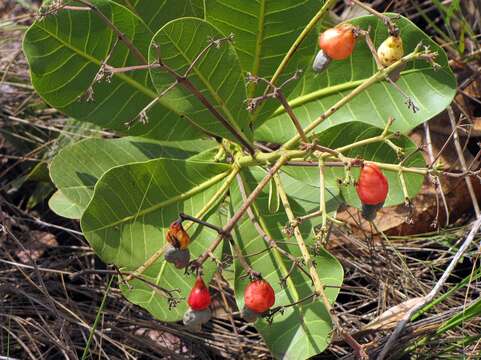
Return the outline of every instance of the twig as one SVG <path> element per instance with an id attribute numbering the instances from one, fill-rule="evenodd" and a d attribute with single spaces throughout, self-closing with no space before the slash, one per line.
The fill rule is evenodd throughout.
<path id="1" fill-rule="evenodd" d="M 449 223 L 450 214 L 446 198 L 442 186 L 441 180 L 438 176 L 434 175 L 430 175 L 433 181 L 433 185 L 435 189 L 436 193 L 437 204 L 436 223 L 438 218 L 439 212 L 439 198 L 441 198 L 444 206 L 446 218 L 445 225 L 447 226 Z M 433 151 L 431 135 L 429 124 L 428 122 L 423 123 L 426 140 L 427 150 L 431 166 L 435 163 L 434 155 Z"/>
<path id="2" fill-rule="evenodd" d="M 384 67 L 381 62 L 378 56 L 376 49 L 372 40 L 370 36 L 370 25 L 367 31 L 358 28 L 354 31 L 358 34 L 364 36 L 365 41 L 375 61 L 378 71 L 383 69 Z M 405 91 L 401 89 L 399 85 L 392 79 L 390 75 L 387 75 L 385 78 L 401 95 L 405 99 L 405 103 L 409 109 L 416 113 L 419 109 L 411 97 L 407 95 Z M 400 71 L 403 71 L 401 66 L 396 73 L 397 77 L 399 77 Z"/>
<path id="3" fill-rule="evenodd" d="M 260 278 L 260 273 L 255 271 L 244 256 L 241 251 L 237 244 L 234 242 L 230 233 L 225 233 L 224 230 L 216 225 L 206 222 L 192 216 L 183 213 L 179 213 L 179 221 L 189 220 L 190 221 L 212 229 L 217 232 L 219 236 L 223 236 L 226 239 L 228 239 L 240 264 L 251 278 Z"/>
<path id="4" fill-rule="evenodd" d="M 198 218 L 184 213 L 180 213 L 179 215 L 179 219 L 182 221 L 183 221 L 187 220 L 198 224 L 209 228 L 219 233 L 223 232 L 222 231 L 222 229 L 218 226 L 202 220 Z"/>
<path id="5" fill-rule="evenodd" d="M 250 99 L 247 99 L 248 105 L 248 110 L 252 111 L 261 103 L 266 100 L 270 98 L 274 98 L 278 100 L 284 108 L 286 112 L 289 116 L 297 130 L 301 139 L 305 142 L 307 142 L 307 139 L 304 133 L 301 125 L 297 117 L 293 111 L 281 89 L 290 82 L 299 78 L 300 70 L 297 70 L 294 75 L 285 81 L 279 86 L 274 85 L 273 82 L 266 79 L 249 73 L 246 81 L 253 83 L 257 83 L 261 81 L 267 84 L 266 93 L 262 96 Z M 268 92 L 269 89 L 272 89 L 272 92 Z"/>
<path id="6" fill-rule="evenodd" d="M 327 153 L 336 157 L 339 157 L 341 154 L 337 151 L 333 149 L 323 146 L 320 145 L 314 142 L 311 144 L 307 143 L 303 143 L 301 144 L 301 148 L 303 148 L 307 150 L 311 149 L 323 153 Z"/>
<path id="7" fill-rule="evenodd" d="M 223 236 L 226 239 L 228 239 L 233 249 L 235 256 L 238 260 L 240 264 L 247 273 L 249 277 L 254 278 L 260 278 L 260 273 L 255 271 L 244 256 L 241 251 L 237 244 L 234 242 L 230 233 L 225 233 L 222 228 L 210 223 L 201 220 L 192 216 L 180 212 L 179 217 L 180 221 L 188 220 L 190 221 L 212 229 L 217 232 L 219 236 Z"/>
<path id="8" fill-rule="evenodd" d="M 300 217 L 297 217 L 293 223 L 291 223 L 291 227 L 297 226 L 310 219 L 321 216 L 324 213 L 320 210 L 318 210 Z M 334 218 L 333 218 L 327 214 L 326 213 L 327 218 L 330 221 L 337 224 L 338 225 L 348 225 L 343 222 Z"/>
<path id="9" fill-rule="evenodd" d="M 97 14 L 106 25 L 111 29 L 112 29 L 117 36 L 127 47 L 134 56 L 143 64 L 148 64 L 148 61 L 140 51 L 125 34 L 121 31 L 93 4 L 86 0 L 74 0 L 88 7 Z"/>
<path id="10" fill-rule="evenodd" d="M 384 24 L 388 27 L 388 31 L 390 35 L 394 36 L 398 36 L 399 34 L 399 28 L 393 22 L 389 17 L 381 13 L 380 13 L 371 7 L 358 0 L 348 0 L 348 2 L 353 3 L 360 7 L 382 20 Z"/>
<path id="11" fill-rule="evenodd" d="M 213 47 L 219 47 L 222 42 L 233 40 L 231 34 L 230 36 L 215 40 L 210 40 L 208 45 L 199 53 L 190 65 L 186 72 L 182 75 L 179 74 L 165 63 L 162 59 L 160 52 L 160 47 L 154 43 L 154 48 L 157 52 L 157 59 L 158 65 L 174 78 L 176 82 L 189 92 L 193 94 L 209 111 L 240 143 L 251 155 L 255 155 L 255 148 L 245 137 L 242 132 L 231 124 L 210 102 L 203 94 L 188 78 L 188 76 L 198 61 Z"/>
<path id="12" fill-rule="evenodd" d="M 277 306 L 269 310 L 267 315 L 265 316 L 268 318 L 272 318 L 275 314 L 279 312 L 283 312 L 286 308 L 292 307 L 301 304 L 303 304 L 310 300 L 315 301 L 318 295 L 317 293 L 313 293 L 301 299 L 286 305 L 283 305 Z"/>
<path id="13" fill-rule="evenodd" d="M 237 259 L 244 270 L 251 279 L 253 279 L 260 278 L 261 274 L 253 269 L 251 265 L 249 263 L 239 247 L 234 241 L 230 235 L 228 238 L 233 249 L 234 254 Z"/>
<path id="14" fill-rule="evenodd" d="M 404 176 L 404 172 L 401 170 L 399 170 L 398 174 L 400 181 L 403 195 L 404 199 L 405 206 L 410 206 L 411 202 L 410 203 L 409 193 L 407 187 L 406 181 Z"/>
<path id="15" fill-rule="evenodd" d="M 327 312 L 328 312 L 335 327 L 339 332 L 343 338 L 352 348 L 359 359 L 368 359 L 367 355 L 361 345 L 346 331 L 342 328 L 341 324 L 330 303 L 324 290 L 325 286 L 320 279 L 309 252 L 303 238 L 299 228 L 295 226 L 294 231 L 294 235 L 297 241 L 298 245 L 310 274 L 313 281 L 316 294 L 320 297 Z M 277 173 L 274 177 L 285 211 L 290 222 L 294 221 L 295 217 L 290 206 L 288 197 L 282 185 L 279 175 Z"/>
<path id="16" fill-rule="evenodd" d="M 326 187 L 324 169 L 325 171 L 324 163 L 324 159 L 321 157 L 319 160 L 319 180 L 320 204 L 321 220 L 320 239 L 323 245 L 327 232 L 327 219 L 325 191 L 325 185 Z"/>
<path id="17" fill-rule="evenodd" d="M 329 11 L 336 3 L 336 0 L 326 0 L 321 8 L 305 27 L 301 33 L 293 43 L 281 62 L 271 79 L 271 83 L 275 84 L 287 66 L 289 62 L 302 43 L 309 34 L 315 28 L 317 24 Z M 266 89 L 264 94 L 267 94 L 269 89 Z"/>
<path id="18" fill-rule="evenodd" d="M 178 83 L 194 95 L 213 115 L 227 130 L 231 132 L 236 139 L 246 148 L 252 156 L 256 152 L 253 146 L 239 130 L 235 129 L 233 125 L 224 118 L 219 112 L 195 86 L 187 77 L 192 69 L 200 58 L 207 53 L 210 48 L 214 46 L 218 47 L 221 42 L 225 40 L 232 40 L 232 35 L 224 38 L 216 40 L 211 40 L 206 48 L 205 47 L 192 62 L 184 75 L 179 75 L 162 61 L 160 55 L 158 45 L 156 48 L 158 52 L 158 63 L 154 67 L 160 67 L 165 70 L 174 77 L 175 81 L 163 94 L 172 88 Z M 128 48 L 141 63 L 149 67 L 153 66 L 153 64 L 149 64 L 147 60 L 140 51 L 125 34 L 120 31 L 98 8 L 87 0 L 74 0 L 87 6 L 99 16 L 106 24 Z M 155 104 L 159 97 L 157 97 L 138 114 L 142 122 L 147 120 L 147 110 Z M 142 66 L 123 68 L 123 72 L 144 69 Z M 120 69 L 114 70 L 110 67 L 109 70 L 116 73 L 122 72 Z M 131 126 L 134 121 L 128 121 L 127 126 Z"/>
<path id="19" fill-rule="evenodd" d="M 407 312 L 401 321 L 400 321 L 384 346 L 382 351 L 376 360 L 383 360 L 389 352 L 397 339 L 401 334 L 413 315 L 425 306 L 429 304 L 439 293 L 459 261 L 462 257 L 473 241 L 481 225 L 481 217 L 478 217 L 472 225 L 471 229 L 463 243 L 456 253 L 441 277 L 433 288 L 423 299 L 420 303 Z"/>
<path id="20" fill-rule="evenodd" d="M 130 272 L 121 271 L 120 269 L 115 268 L 115 270 L 97 269 L 86 269 L 71 273 L 68 273 L 72 280 L 78 279 L 80 277 L 84 275 L 93 274 L 105 274 L 118 275 L 121 277 L 122 281 L 126 283 L 126 286 L 128 286 L 126 277 L 131 277 L 130 281 L 131 280 L 136 279 L 144 283 L 148 286 L 164 296 L 171 301 L 175 299 L 172 294 L 175 292 L 180 293 L 180 289 L 173 289 L 171 290 L 163 288 L 140 275 L 136 275 Z M 124 275 L 127 275 L 125 278 Z"/>
<path id="21" fill-rule="evenodd" d="M 453 140 L 456 150 L 463 172 L 467 172 L 468 170 L 462 148 L 459 140 L 459 136 L 457 131 L 457 127 L 454 113 L 451 106 L 447 108 L 451 125 L 453 132 Z M 466 176 L 465 179 L 466 185 L 477 217 L 481 216 L 481 213 L 475 192 L 474 191 L 470 176 Z"/>

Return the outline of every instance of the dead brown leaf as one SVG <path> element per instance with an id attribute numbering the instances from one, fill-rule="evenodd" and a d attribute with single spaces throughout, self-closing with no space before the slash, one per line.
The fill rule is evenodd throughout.
<path id="1" fill-rule="evenodd" d="M 39 231 L 34 230 L 30 232 L 30 237 L 27 242 L 23 244 L 24 249 L 18 250 L 16 253 L 16 255 L 22 263 L 29 263 L 33 260 L 39 259 L 44 253 L 47 249 L 58 246 L 57 238 L 52 234 L 47 232 Z"/>

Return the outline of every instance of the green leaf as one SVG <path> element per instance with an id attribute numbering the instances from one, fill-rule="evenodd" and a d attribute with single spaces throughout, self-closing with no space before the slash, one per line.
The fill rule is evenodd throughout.
<path id="1" fill-rule="evenodd" d="M 51 210 L 57 214 L 63 217 L 71 219 L 80 219 L 83 211 L 83 208 L 82 208 L 70 200 L 58 189 L 51 197 L 48 204 Z"/>
<path id="2" fill-rule="evenodd" d="M 275 358 L 292 359 L 305 359 L 323 351 L 329 344 L 332 330 L 330 318 L 320 300 L 286 308 L 283 314 L 274 315 L 272 326 L 262 319 L 255 323 L 256 329 L 260 332 Z M 244 216 L 235 227 L 234 238 L 244 255 L 249 254 L 248 260 L 255 270 L 261 272 L 263 277 L 272 285 L 276 293 L 276 302 L 274 306 L 287 305 L 311 295 L 312 291 L 311 280 L 296 267 L 287 279 L 285 289 L 280 286 L 281 279 L 287 275 L 292 265 L 291 261 L 275 249 L 269 250 L 267 244 L 258 233 L 248 218 Z M 296 257 L 302 257 L 294 239 L 287 239 L 281 230 L 289 222 L 282 210 L 272 214 L 268 208 L 268 192 L 266 189 L 256 200 L 253 206 L 253 210 L 260 225 L 282 248 Z M 281 179 L 290 198 L 291 204 L 296 216 L 304 215 L 318 209 L 318 189 L 312 188 L 284 175 Z M 339 262 L 331 255 L 324 250 L 318 256 L 314 256 L 320 278 L 327 285 L 326 292 L 331 302 L 336 300 L 343 277 L 343 269 Z M 243 307 L 243 294 L 249 280 L 242 276 L 243 270 L 236 261 L 234 289 L 239 308 Z M 265 175 L 263 171 L 253 169 L 252 173 L 244 172 L 243 177 L 247 193 L 251 192 L 259 180 Z M 308 245 L 313 245 L 312 222 L 306 221 L 300 227 Z M 238 189 L 234 185 L 232 193 L 232 211 L 236 211 L 243 202 Z"/>
<path id="3" fill-rule="evenodd" d="M 267 78 L 272 77 L 292 44 L 307 24 L 320 8 L 323 2 L 318 0 L 263 0 L 257 1 L 219 0 L 205 0 L 206 19 L 222 31 L 226 35 L 235 34 L 235 46 L 240 59 L 243 71 Z M 291 76 L 298 69 L 303 69 L 307 67 L 316 44 L 315 40 L 316 36 L 315 31 L 311 33 L 300 46 L 277 82 L 279 84 Z M 275 101 L 269 101 L 263 108 L 255 123 L 260 125 L 260 120 L 264 119 L 274 111 L 277 106 Z M 258 96 L 264 92 L 266 86 L 262 83 L 250 85 L 248 93 L 249 97 Z M 286 95 L 293 89 L 288 88 L 283 89 Z"/>
<path id="4" fill-rule="evenodd" d="M 358 141 L 381 135 L 382 130 L 359 122 L 352 122 L 347 124 L 341 124 L 330 128 L 317 136 L 318 144 L 334 149 L 348 145 Z M 397 165 L 400 161 L 395 151 L 388 144 L 378 142 L 348 150 L 342 154 L 349 157 Z M 404 150 L 407 159 L 402 164 L 406 167 L 425 167 L 425 163 L 421 152 L 417 151 L 416 145 L 406 136 L 402 136 L 390 140 L 397 146 Z M 389 182 L 389 192 L 384 206 L 392 206 L 405 202 L 398 173 L 390 170 L 382 170 Z M 300 166 L 298 167 L 287 167 L 286 172 L 304 183 L 319 187 L 319 170 L 317 166 Z M 410 197 L 414 197 L 419 191 L 424 180 L 424 176 L 412 173 L 405 173 L 406 186 Z M 341 186 L 341 192 L 346 203 L 361 209 L 361 204 L 353 184 L 349 186 Z M 334 187 L 338 179 L 344 179 L 344 168 L 326 168 L 325 175 L 327 184 Z M 351 173 L 356 180 L 359 175 L 359 168 L 352 168 Z"/>
<path id="5" fill-rule="evenodd" d="M 25 180 L 40 182 L 50 182 L 49 173 L 48 169 L 47 162 L 42 161 L 34 165 L 27 175 Z"/>
<path id="6" fill-rule="evenodd" d="M 164 25 L 168 22 L 177 18 L 186 17 L 203 17 L 203 7 L 202 0 L 177 0 L 173 1 L 169 0 L 154 1 L 142 0 L 115 0 L 115 2 L 125 6 L 140 18 L 141 18 L 147 27 L 154 33 L 160 29 Z"/>
<path id="7" fill-rule="evenodd" d="M 93 197 L 81 218 L 81 226 L 86 238 L 97 254 L 104 262 L 114 264 L 127 271 L 134 271 L 156 252 L 164 246 L 166 232 L 171 222 L 177 219 L 180 212 L 196 215 L 209 203 L 219 189 L 230 170 L 230 166 L 224 164 L 167 159 L 156 159 L 115 167 L 105 173 L 96 184 Z M 134 289 L 124 288 L 124 293 L 131 301 L 144 307 L 160 319 L 166 321 L 175 321 L 181 318 L 182 314 L 186 309 L 186 304 L 183 300 L 174 310 L 169 310 L 167 299 L 138 279 L 130 283 Z M 186 276 L 183 269 L 177 269 L 160 258 L 145 273 L 148 279 L 158 286 L 171 290 L 180 289 L 180 296 L 186 298 L 194 280 L 194 275 Z M 214 231 L 194 225 L 189 231 L 192 241 L 189 247 L 192 257 L 199 256 L 218 234 Z M 217 206 L 212 206 L 211 212 L 205 217 L 206 221 L 220 224 L 220 215 L 215 211 Z M 203 266 L 207 274 L 211 274 L 216 267 L 215 263 L 208 262 Z"/>
<path id="8" fill-rule="evenodd" d="M 50 174 L 53 182 L 66 198 L 75 205 L 82 213 L 92 197 L 94 187 L 98 179 L 107 171 L 113 167 L 130 163 L 144 161 L 159 157 L 186 158 L 194 155 L 198 152 L 212 146 L 215 142 L 206 140 L 202 140 L 168 143 L 133 137 L 127 137 L 119 139 L 87 139 L 67 147 L 59 152 L 50 165 Z M 54 211 L 65 212 L 56 206 Z M 54 202 L 54 206 L 59 204 Z"/>
<path id="9" fill-rule="evenodd" d="M 228 43 L 223 43 L 219 48 L 213 47 L 193 66 L 191 74 L 188 78 L 210 103 L 235 130 L 243 138 L 251 139 L 251 132 L 249 126 L 250 116 L 246 109 L 244 102 L 246 95 L 245 87 L 239 61 L 233 46 Z M 149 53 L 149 62 L 155 63 L 160 52 L 163 62 L 180 74 L 184 74 L 199 54 L 207 47 L 209 40 L 220 38 L 224 36 L 211 25 L 203 20 L 192 18 L 183 18 L 167 23 L 154 37 L 151 44 L 160 46 L 160 51 L 152 46 Z M 179 85 L 161 97 L 197 125 L 211 133 L 233 140 L 238 141 L 220 122 L 199 99 L 193 96 L 191 92 Z M 151 70 L 152 81 L 160 94 L 171 85 L 173 81 L 172 76 L 165 70 L 156 68 Z"/>
<path id="10" fill-rule="evenodd" d="M 319 125 L 316 130 L 317 133 L 339 124 L 354 121 L 363 122 L 383 129 L 390 115 L 396 119 L 392 130 L 407 133 L 418 125 L 428 120 L 443 110 L 452 102 L 456 89 L 456 82 L 444 50 L 408 19 L 402 17 L 396 22 L 400 28 L 406 54 L 412 51 L 420 41 L 438 53 L 437 61 L 442 67 L 436 71 L 425 61 L 418 61 L 408 64 L 397 83 L 401 89 L 411 97 L 420 110 L 414 114 L 405 104 L 405 98 L 391 85 L 385 81 L 376 83 L 363 92 Z M 364 41 L 359 40 L 352 56 L 344 61 L 333 61 L 325 71 L 318 75 L 309 69 L 289 99 L 294 111 L 303 127 L 310 124 L 326 110 L 376 72 L 376 66 L 371 54 Z M 275 117 L 256 130 L 255 135 L 256 139 L 279 143 L 283 143 L 296 134 L 296 130 L 289 118 L 282 110 L 278 109 Z M 386 27 L 377 17 L 367 16 L 350 21 L 364 30 L 371 26 L 371 32 L 376 48 L 387 36 Z"/>
<path id="11" fill-rule="evenodd" d="M 268 206 L 269 212 L 274 213 L 278 212 L 280 207 L 280 197 L 277 191 L 277 188 L 275 184 L 274 180 L 271 179 L 271 181 L 269 181 L 269 189 Z"/>
<path id="12" fill-rule="evenodd" d="M 146 126 L 137 121 L 129 130 L 125 124 L 135 118 L 145 106 L 154 100 L 157 96 L 147 70 L 115 74 L 110 81 L 100 81 L 93 85 L 94 101 L 87 102 L 85 97 L 104 60 L 112 53 L 107 62 L 109 66 L 122 67 L 142 64 L 141 60 L 134 56 L 123 42 L 116 42 L 117 37 L 101 18 L 92 11 L 64 10 L 35 22 L 26 32 L 23 45 L 25 54 L 30 65 L 32 84 L 40 96 L 51 106 L 79 120 L 91 122 L 103 127 L 117 130 L 134 135 L 140 135 L 163 140 L 198 138 L 201 133 L 185 119 L 182 119 L 177 109 L 164 99 L 159 99 L 147 114 L 151 120 Z M 148 47 L 153 34 L 138 17 L 122 6 L 107 0 L 92 0 L 91 2 L 129 39 L 146 59 Z"/>

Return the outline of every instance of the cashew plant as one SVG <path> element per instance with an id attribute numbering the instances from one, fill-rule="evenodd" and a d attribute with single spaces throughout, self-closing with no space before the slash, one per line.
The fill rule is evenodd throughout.
<path id="1" fill-rule="evenodd" d="M 450 105 L 455 92 L 455 80 L 443 50 L 408 19 L 392 14 L 373 14 L 349 20 L 323 39 L 325 54 L 318 55 L 318 34 L 326 28 L 328 14 L 337 1 L 299 0 L 168 0 L 159 2 L 144 0 L 59 0 L 46 2 L 24 37 L 24 51 L 30 64 L 32 84 L 46 103 L 73 118 L 115 131 L 118 137 L 86 139 L 61 150 L 50 164 L 50 175 L 58 190 L 50 200 L 51 209 L 62 216 L 80 220 L 82 231 L 95 252 L 105 263 L 115 265 L 123 275 L 119 283 L 124 296 L 162 321 L 180 321 L 189 307 L 206 312 L 211 300 L 202 284 L 222 275 L 233 288 L 239 310 L 244 308 L 244 290 L 256 281 L 270 294 L 269 284 L 276 297 L 249 306 L 262 312 L 251 319 L 276 358 L 305 359 L 325 350 L 336 331 L 362 356 L 362 349 L 341 325 L 332 307 L 343 281 L 343 269 L 338 260 L 324 249 L 330 226 L 342 226 L 335 218 L 336 209 L 342 204 L 361 207 L 354 183 L 364 162 L 376 165 L 386 177 L 389 188 L 384 207 L 406 202 L 418 192 L 425 175 L 437 170 L 426 165 L 420 152 L 406 134 Z M 381 62 L 375 51 L 389 36 L 403 45 L 392 60 L 382 47 Z M 183 250 L 189 260 L 165 261 L 164 252 L 168 246 Z M 178 237 L 168 230 L 174 222 L 188 237 Z M 249 304 L 259 297 L 255 290 L 249 290 Z M 186 299 L 196 282 L 195 294 Z"/>

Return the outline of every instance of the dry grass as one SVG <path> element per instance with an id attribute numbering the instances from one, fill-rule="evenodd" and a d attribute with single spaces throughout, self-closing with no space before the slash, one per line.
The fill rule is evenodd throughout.
<path id="1" fill-rule="evenodd" d="M 20 45 L 24 27 L 31 22 L 31 10 L 5 0 L 0 7 L 0 19 L 16 19 L 12 22 L 0 22 L 0 327 L 0 355 L 21 359 L 81 359 L 90 335 L 94 331 L 88 359 L 156 359 L 269 358 L 268 350 L 259 335 L 239 318 L 227 316 L 223 296 L 231 307 L 235 302 L 224 282 L 214 283 L 217 317 L 199 334 L 188 333 L 181 325 L 164 323 L 154 320 L 148 313 L 126 301 L 117 289 L 115 271 L 101 263 L 80 234 L 78 223 L 60 218 L 51 212 L 40 193 L 37 206 L 28 206 L 33 194 L 38 192 L 39 182 L 20 181 L 30 174 L 34 166 L 48 161 L 59 147 L 71 140 L 94 135 L 113 136 L 107 132 L 88 127 L 80 131 L 59 113 L 45 106 L 33 91 L 29 83 L 28 69 Z M 342 228 L 333 228 L 331 250 L 343 264 L 347 276 L 335 309 L 344 325 L 363 343 L 368 343 L 372 357 L 379 352 L 395 324 L 387 322 L 377 327 L 366 326 L 393 306 L 428 293 L 442 273 L 463 236 L 472 213 L 471 205 L 458 215 L 457 227 L 445 228 L 427 235 L 383 238 L 366 231 L 349 232 Z M 403 337 L 399 339 L 395 349 L 397 353 L 434 332 L 441 324 L 479 297 L 481 286 L 479 281 L 471 281 L 470 285 L 452 293 L 446 300 L 412 323 Z M 478 316 L 438 337 L 431 338 L 409 350 L 412 358 L 422 359 L 470 357 L 474 359 L 481 358 L 480 346 L 476 340 L 468 345 L 456 346 L 458 342 L 480 334 Z M 441 36 L 436 29 L 444 21 L 431 1 L 391 1 L 389 9 L 408 15 L 422 25 L 442 43 L 456 62 L 464 60 L 455 52 L 456 45 Z M 452 288 L 471 273 L 477 262 L 477 250 L 472 249 L 450 278 L 445 290 Z M 462 85 L 479 76 L 479 58 L 456 70 Z M 352 358 L 347 346 L 336 340 L 319 359 Z M 56 243 L 35 248 L 31 239 L 40 234 L 52 234 Z M 481 34 L 479 19 L 471 15 L 467 18 L 476 34 Z M 423 8 L 431 24 L 419 13 Z M 480 105 L 474 102 L 474 111 L 480 111 Z M 99 308 L 105 296 L 105 305 L 100 313 Z M 376 1 L 382 8 L 387 2 Z M 466 7 L 476 2 L 467 0 Z M 107 287 L 112 276 L 112 287 Z M 92 329 L 97 318 L 97 328 Z"/>

